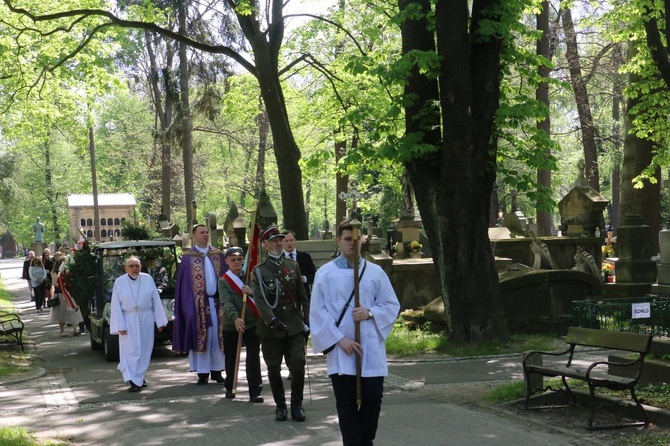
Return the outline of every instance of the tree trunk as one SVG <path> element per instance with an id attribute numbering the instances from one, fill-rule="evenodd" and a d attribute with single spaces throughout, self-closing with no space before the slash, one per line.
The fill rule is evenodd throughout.
<path id="1" fill-rule="evenodd" d="M 470 43 L 468 27 L 471 22 L 475 33 L 482 18 L 481 4 L 474 3 L 472 22 L 468 19 L 468 2 L 449 2 L 442 0 L 436 4 L 437 44 L 443 62 L 439 84 L 423 74 L 415 67 L 405 89 L 405 96 L 416 98 L 406 109 L 407 133 L 422 132 L 422 142 L 435 145 L 436 151 L 413 159 L 406 164 L 415 192 L 416 199 L 431 246 L 450 323 L 450 338 L 459 341 L 475 341 L 483 339 L 505 339 L 508 335 L 502 310 L 497 273 L 488 235 L 488 222 L 495 171 L 496 142 L 492 135 L 494 113 L 498 106 L 500 41 Z M 422 17 L 401 23 L 403 54 L 413 50 L 434 51 L 434 35 L 425 17 L 430 10 L 430 1 L 418 1 L 398 0 L 401 11 L 411 4 L 418 4 L 423 12 Z M 420 112 L 436 100 L 441 104 L 443 120 L 442 140 L 435 124 L 440 119 L 436 113 Z"/>
<path id="2" fill-rule="evenodd" d="M 96 162 L 96 154 L 94 134 L 94 130 L 91 125 L 89 128 L 89 149 L 91 164 L 92 187 L 93 197 L 93 203 L 94 219 L 93 223 L 94 229 L 94 240 L 99 241 L 100 239 L 100 223 L 98 199 L 97 171 Z"/>
<path id="3" fill-rule="evenodd" d="M 596 136 L 590 106 L 586 82 L 581 73 L 581 65 L 576 36 L 570 8 L 563 8 L 561 15 L 566 43 L 566 55 L 569 67 L 571 83 L 573 89 L 579 117 L 585 164 L 585 175 L 590 186 L 598 192 L 600 189 Z"/>
<path id="4" fill-rule="evenodd" d="M 308 238 L 307 224 L 305 216 L 305 208 L 302 183 L 302 174 L 298 163 L 301 155 L 291 131 L 287 112 L 276 67 L 272 67 L 266 50 L 259 53 L 256 47 L 254 53 L 257 69 L 257 77 L 266 109 L 272 134 L 275 157 L 277 163 L 279 180 L 281 185 L 281 193 L 284 225 L 294 231 L 298 240 L 303 240 Z"/>
<path id="5" fill-rule="evenodd" d="M 190 230 L 194 223 L 197 216 L 194 215 L 193 204 L 195 200 L 194 184 L 193 179 L 193 158 L 192 135 L 192 126 L 189 93 L 189 83 L 188 56 L 187 52 L 188 46 L 183 43 L 179 43 L 179 58 L 180 108 L 181 128 L 180 143 L 182 151 L 184 170 L 184 183 L 186 215 L 186 226 L 183 231 L 190 234 Z M 186 36 L 186 2 L 179 2 L 178 12 L 179 28 L 179 32 Z"/>
<path id="6" fill-rule="evenodd" d="M 267 113 L 262 104 L 259 103 L 260 112 L 257 116 L 257 122 L 259 133 L 259 142 L 257 163 L 256 172 L 256 184 L 254 188 L 254 198 L 259 198 L 259 192 L 265 188 L 265 169 L 264 171 L 266 155 L 269 127 L 269 123 Z"/>
<path id="7" fill-rule="evenodd" d="M 541 12 L 536 17 L 538 31 L 542 33 L 540 38 L 537 42 L 537 54 L 551 60 L 550 47 L 551 33 L 549 17 L 549 5 L 548 1 L 543 1 L 541 7 Z M 553 224 L 551 213 L 541 201 L 536 204 L 537 230 L 537 236 L 548 236 L 552 234 Z M 538 186 L 545 191 L 549 191 L 551 187 L 551 169 L 538 169 L 537 176 Z M 549 87 L 547 82 L 541 82 L 536 91 L 536 99 L 545 105 L 548 111 L 550 106 L 549 93 Z M 537 128 L 545 132 L 548 138 L 551 134 L 551 124 L 550 117 L 548 114 L 545 119 L 537 123 Z M 548 78 L 550 74 L 550 69 L 544 65 L 539 68 L 539 75 L 543 78 Z M 547 158 L 551 156 L 551 150 L 547 148 L 545 154 Z"/>
<path id="8" fill-rule="evenodd" d="M 336 219 L 334 223 L 336 227 L 346 218 L 346 201 L 339 199 L 340 193 L 346 193 L 348 189 L 349 176 L 342 174 L 339 170 L 336 173 L 336 193 L 335 197 L 336 203 Z M 347 148 L 346 140 L 335 141 L 335 158 L 336 164 L 345 156 Z M 338 130 L 334 133 L 338 135 Z"/>
<path id="9" fill-rule="evenodd" d="M 657 148 L 656 144 L 649 140 L 640 138 L 635 134 L 632 122 L 631 110 L 638 104 L 638 100 L 629 98 L 628 97 L 624 119 L 624 150 L 621 174 L 621 221 L 623 222 L 626 216 L 635 214 L 643 216 L 644 224 L 650 226 L 653 253 L 659 253 L 659 244 L 658 233 L 661 229 L 660 224 L 660 169 L 656 170 L 654 176 L 657 180 L 655 184 L 645 180 L 643 188 L 635 188 L 633 181 L 644 169 L 650 165 L 654 152 Z M 633 83 L 640 80 L 637 75 L 629 74 L 629 82 Z M 633 44 L 629 44 L 629 53 L 636 51 Z"/>
<path id="10" fill-rule="evenodd" d="M 610 228 L 615 231 L 619 226 L 621 210 L 621 176 L 622 154 L 622 141 L 620 127 L 620 112 L 623 95 L 622 87 L 620 82 L 615 81 L 613 88 L 612 111 L 613 130 L 612 131 L 613 146 L 612 162 L 613 166 L 612 179 L 612 190 L 611 195 L 612 199 L 610 205 Z"/>
<path id="11" fill-rule="evenodd" d="M 292 228 L 299 240 L 308 238 L 308 233 L 302 184 L 302 175 L 299 163 L 301 155 L 292 133 L 279 76 L 278 63 L 284 32 L 283 5 L 282 0 L 272 0 L 270 7 L 268 20 L 269 24 L 267 31 L 261 31 L 259 24 L 258 11 L 247 15 L 237 13 L 239 24 L 252 49 L 255 65 L 252 73 L 258 81 L 272 133 L 272 137 L 280 184 L 284 223 L 285 227 Z"/>
<path id="12" fill-rule="evenodd" d="M 171 143 L 168 133 L 168 129 L 172 123 L 174 106 L 171 77 L 174 52 L 171 45 L 166 42 L 165 67 L 163 68 L 165 97 L 163 102 L 159 81 L 159 72 L 153 47 L 152 40 L 156 38 L 155 34 L 145 31 L 145 41 L 150 65 L 149 82 L 159 126 L 154 129 L 154 139 L 160 149 L 161 157 L 161 211 L 167 221 L 171 221 L 171 192 L 172 162 Z"/>

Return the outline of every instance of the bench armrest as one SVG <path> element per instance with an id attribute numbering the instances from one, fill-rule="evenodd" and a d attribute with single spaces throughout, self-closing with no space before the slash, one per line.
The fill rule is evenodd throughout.
<path id="1" fill-rule="evenodd" d="M 19 318 L 18 314 L 12 313 L 0 313 L 0 323 L 7 322 L 16 321 L 22 323 L 21 319 Z"/>
<path id="2" fill-rule="evenodd" d="M 643 357 L 641 356 L 636 359 L 632 361 L 625 362 L 607 361 L 601 361 L 595 362 L 588 367 L 586 371 L 586 380 L 590 379 L 591 372 L 597 367 L 604 366 L 634 367 L 633 366 L 639 365 L 638 369 L 638 375 L 641 371 L 643 362 L 642 361 Z"/>
<path id="3" fill-rule="evenodd" d="M 525 353 L 521 364 L 525 367 L 527 360 L 531 357 L 535 355 L 542 355 L 559 356 L 563 356 L 571 353 L 574 347 L 575 346 L 571 346 L 564 351 L 556 352 L 542 351 L 536 350 L 530 351 Z"/>

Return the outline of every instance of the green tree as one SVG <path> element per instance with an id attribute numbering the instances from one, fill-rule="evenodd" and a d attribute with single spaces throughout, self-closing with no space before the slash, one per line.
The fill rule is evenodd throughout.
<path id="1" fill-rule="evenodd" d="M 268 6 L 268 15 L 263 14 L 266 10 L 245 2 L 236 3 L 231 0 L 222 3 L 222 10 L 213 9 L 208 12 L 213 18 L 207 22 L 214 26 L 228 22 L 228 13 L 232 11 L 251 51 L 247 52 L 236 49 L 236 42 L 218 44 L 210 43 L 217 35 L 216 29 L 208 32 L 205 39 L 201 40 L 202 35 L 189 32 L 179 33 L 161 25 L 155 18 L 157 9 L 154 5 L 132 6 L 128 8 L 130 19 L 124 19 L 105 9 L 63 3 L 57 8 L 58 12 L 42 13 L 40 8 L 15 6 L 11 0 L 2 0 L 11 15 L 19 16 L 50 29 L 51 33 L 65 33 L 78 42 L 80 47 L 85 47 L 94 35 L 111 27 L 132 28 L 152 31 L 201 51 L 228 56 L 253 75 L 258 81 L 270 124 L 281 185 L 281 193 L 285 224 L 295 229 L 298 238 L 305 238 L 307 233 L 301 171 L 299 164 L 301 155 L 292 133 L 280 79 L 283 72 L 279 65 L 280 55 L 285 29 L 283 14 L 284 3 L 280 0 L 272 0 Z M 20 31 L 29 33 L 33 27 L 19 25 Z M 72 58 L 77 54 L 72 52 L 67 54 L 66 58 Z M 247 58 L 245 54 L 251 54 L 253 62 Z M 197 4 L 184 6 L 196 8 Z"/>

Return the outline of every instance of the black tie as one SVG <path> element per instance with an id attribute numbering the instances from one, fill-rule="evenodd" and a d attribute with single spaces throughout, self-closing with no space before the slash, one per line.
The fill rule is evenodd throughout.
<path id="1" fill-rule="evenodd" d="M 294 254 L 292 251 L 289 255 L 291 260 L 295 260 L 294 258 Z"/>

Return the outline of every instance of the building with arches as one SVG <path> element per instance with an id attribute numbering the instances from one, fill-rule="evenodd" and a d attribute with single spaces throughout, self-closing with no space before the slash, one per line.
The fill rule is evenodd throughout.
<path id="1" fill-rule="evenodd" d="M 121 222 L 127 219 L 133 219 L 136 201 L 132 193 L 116 193 L 114 194 L 98 194 L 98 205 L 99 221 L 97 225 L 100 231 L 100 242 L 107 241 L 121 240 Z M 68 194 L 68 205 L 70 232 L 70 239 L 75 242 L 81 239 L 81 233 L 85 234 L 88 239 L 93 239 L 95 231 L 93 194 Z"/>

